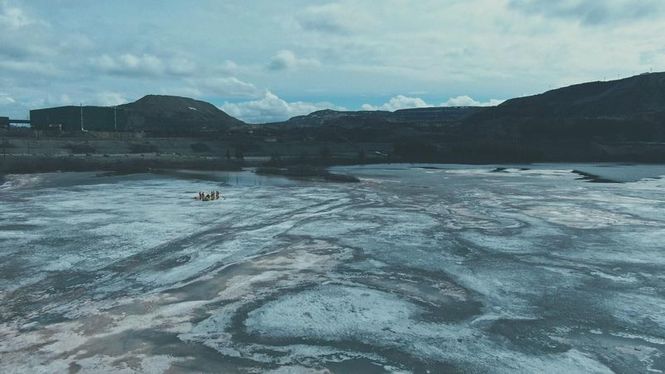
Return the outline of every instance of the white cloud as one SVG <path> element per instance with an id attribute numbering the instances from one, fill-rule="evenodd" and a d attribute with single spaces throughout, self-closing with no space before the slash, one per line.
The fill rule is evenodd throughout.
<path id="1" fill-rule="evenodd" d="M 96 95 L 96 104 L 103 106 L 114 106 L 124 104 L 130 101 L 126 97 L 119 93 L 106 91 L 105 92 L 101 92 Z"/>
<path id="2" fill-rule="evenodd" d="M 167 72 L 176 75 L 191 75 L 196 71 L 197 67 L 196 63 L 191 60 L 187 58 L 181 57 L 177 57 L 170 60 L 167 66 Z"/>
<path id="3" fill-rule="evenodd" d="M 665 7 L 662 0 L 639 0 L 641 1 L 627 0 L 599 1 L 597 0 L 571 0 L 563 1 L 541 0 L 510 0 L 508 4 L 513 8 L 531 14 L 539 14 L 546 17 L 568 18 L 579 20 L 582 24 L 589 25 L 598 25 L 623 21 L 628 21 L 654 17 L 665 10 Z"/>
<path id="4" fill-rule="evenodd" d="M 137 55 L 129 53 L 125 53 L 117 56 L 112 56 L 108 54 L 104 54 L 91 60 L 92 65 L 97 69 L 108 73 L 120 75 L 139 76 L 180 75 L 188 75 L 193 73 L 196 69 L 196 64 L 187 58 L 179 57 L 166 59 L 150 54 Z"/>
<path id="5" fill-rule="evenodd" d="M 260 97 L 263 93 L 263 91 L 257 88 L 254 84 L 243 81 L 235 77 L 223 77 L 221 78 L 213 78 L 207 79 L 205 78 L 191 81 L 193 84 L 202 91 L 206 92 L 225 98 L 255 98 Z"/>
<path id="6" fill-rule="evenodd" d="M 276 55 L 272 57 L 268 67 L 271 70 L 285 70 L 301 68 L 317 67 L 321 65 L 319 61 L 315 59 L 305 58 L 300 58 L 295 55 L 292 51 L 288 50 L 280 50 Z"/>
<path id="7" fill-rule="evenodd" d="M 5 93 L 0 93 L 0 105 L 12 105 L 16 103 L 16 100 L 7 94 Z"/>
<path id="8" fill-rule="evenodd" d="M 0 62 L 0 69 L 5 69 L 3 70 L 19 73 L 23 73 L 36 74 L 48 76 L 54 76 L 60 73 L 60 69 L 51 63 L 45 63 L 37 61 L 28 61 L 5 60 Z"/>
<path id="9" fill-rule="evenodd" d="M 358 13 L 350 12 L 341 4 L 335 3 L 323 4 L 325 5 L 310 6 L 296 16 L 296 20 L 301 29 L 308 31 L 312 31 L 324 33 L 343 34 L 347 34 L 359 26 Z"/>
<path id="10" fill-rule="evenodd" d="M 364 104 L 361 106 L 361 110 L 378 110 L 393 111 L 403 109 L 433 107 L 437 106 L 427 103 L 425 100 L 417 97 L 410 97 L 402 95 L 397 95 L 382 105 L 376 106 L 368 104 Z M 449 107 L 466 106 L 497 106 L 505 100 L 492 99 L 486 102 L 480 102 L 466 95 L 451 98 L 438 106 Z"/>
<path id="11" fill-rule="evenodd" d="M 226 60 L 220 63 L 216 63 L 213 69 L 218 72 L 221 73 L 228 74 L 232 74 L 237 73 L 240 69 L 241 67 L 235 61 L 231 60 Z"/>
<path id="12" fill-rule="evenodd" d="M 466 95 L 462 95 L 464 96 L 459 96 L 448 99 L 448 100 L 439 106 L 450 107 L 473 106 L 495 106 L 500 104 L 505 100 L 491 99 L 485 102 L 480 102 Z"/>
<path id="13" fill-rule="evenodd" d="M 19 7 L 10 6 L 8 2 L 2 1 L 4 2 L 0 2 L 0 26 L 6 27 L 10 29 L 19 29 L 31 24 L 35 22 L 25 14 L 22 9 L 18 8 Z"/>
<path id="14" fill-rule="evenodd" d="M 19 62 L 31 62 L 35 63 L 43 61 L 53 62 L 52 58 L 55 52 L 59 47 L 58 41 L 49 32 L 48 24 L 40 20 L 29 17 L 21 8 L 10 6 L 8 2 L 0 0 L 0 59 L 4 62 L 18 63 Z"/>
<path id="15" fill-rule="evenodd" d="M 397 95 L 389 100 L 389 101 L 379 106 L 375 106 L 368 104 L 363 104 L 361 107 L 362 110 L 380 110 L 393 111 L 401 109 L 429 107 L 433 106 L 424 101 L 423 99 L 415 97 L 410 97 L 402 95 Z"/>
<path id="16" fill-rule="evenodd" d="M 326 109 L 347 110 L 328 102 L 322 102 L 316 103 L 299 101 L 295 102 L 288 102 L 269 91 L 265 91 L 262 97 L 256 100 L 237 103 L 226 103 L 220 108 L 232 116 L 250 123 L 258 123 L 282 121 L 295 116 L 308 114 L 318 110 Z M 437 106 L 428 103 L 421 98 L 402 95 L 397 95 L 378 107 L 368 104 L 361 105 L 361 110 L 367 110 L 371 111 L 378 110 L 393 111 L 403 109 L 431 107 Z M 501 104 L 502 100 L 493 99 L 486 102 L 480 102 L 466 95 L 452 98 L 438 106 L 491 106 Z"/>
<path id="17" fill-rule="evenodd" d="M 314 103 L 298 101 L 294 102 L 288 102 L 269 91 L 266 91 L 263 97 L 257 100 L 237 103 L 226 103 L 220 108 L 230 115 L 250 123 L 260 123 L 282 121 L 295 116 L 308 114 L 317 110 L 328 109 L 344 110 L 345 109 L 326 102 Z"/>
<path id="18" fill-rule="evenodd" d="M 71 105 L 77 105 L 82 104 L 76 102 L 67 94 L 53 94 L 49 93 L 44 97 L 39 98 L 39 99 L 29 103 L 30 109 L 41 108 L 58 106 Z"/>
<path id="19" fill-rule="evenodd" d="M 97 69 L 110 73 L 124 75 L 158 75 L 164 73 L 164 65 L 160 59 L 155 56 L 146 54 L 139 56 L 131 54 L 125 54 L 115 57 L 113 57 L 107 54 L 105 54 L 97 58 L 93 58 L 91 62 Z"/>

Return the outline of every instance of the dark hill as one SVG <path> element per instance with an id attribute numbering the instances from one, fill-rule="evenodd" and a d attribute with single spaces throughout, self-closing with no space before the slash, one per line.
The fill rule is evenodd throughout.
<path id="1" fill-rule="evenodd" d="M 393 121 L 407 123 L 442 123 L 458 121 L 462 120 L 485 109 L 484 107 L 430 107 L 428 108 L 418 108 L 398 110 L 392 113 Z"/>
<path id="2" fill-rule="evenodd" d="M 665 117 L 665 73 L 651 73 L 618 80 L 579 84 L 546 92 L 542 94 L 509 100 L 498 106 L 468 117 L 465 121 L 466 128 L 477 135 L 523 137 L 531 139 L 547 140 L 552 138 L 589 139 L 593 138 L 613 140 L 654 140 L 663 141 L 663 129 Z"/>
<path id="3" fill-rule="evenodd" d="M 375 142 L 392 143 L 396 159 L 409 161 L 448 162 L 553 161 L 638 161 L 665 162 L 665 73 L 651 73 L 613 81 L 583 83 L 550 91 L 541 94 L 509 100 L 498 106 L 486 108 L 423 108 L 394 111 L 365 111 L 351 112 L 324 110 L 293 118 L 270 128 L 273 136 L 290 139 L 311 139 L 318 142 Z"/>
<path id="4" fill-rule="evenodd" d="M 398 110 L 393 112 L 387 111 L 346 111 L 324 110 L 314 112 L 307 115 L 299 116 L 294 117 L 284 122 L 272 124 L 299 127 L 335 126 L 349 128 L 357 128 L 390 125 L 392 124 L 415 125 L 443 124 L 458 121 L 463 119 L 474 113 L 478 112 L 481 108 L 473 107 L 433 107 L 431 108 L 421 108 Z"/>
<path id="5" fill-rule="evenodd" d="M 546 92 L 542 94 L 527 97 L 511 99 L 498 106 L 492 113 L 503 115 L 536 116 L 565 117 L 616 117 L 621 118 L 641 113 L 665 111 L 665 73 L 644 74 L 619 80 L 600 82 L 594 82 L 579 84 Z"/>
<path id="6" fill-rule="evenodd" d="M 221 130 L 245 124 L 243 122 L 227 114 L 210 103 L 185 97 L 157 95 L 148 95 L 134 102 L 117 107 L 126 111 L 128 118 L 128 128 L 138 130 L 163 133 L 177 133 L 181 132 L 190 133 Z"/>
<path id="7" fill-rule="evenodd" d="M 292 127 L 313 127 L 328 126 L 357 127 L 386 124 L 387 123 L 390 112 L 378 111 L 347 111 L 325 110 L 319 110 L 306 115 L 297 116 L 293 117 L 286 121 L 272 124 L 276 125 Z"/>

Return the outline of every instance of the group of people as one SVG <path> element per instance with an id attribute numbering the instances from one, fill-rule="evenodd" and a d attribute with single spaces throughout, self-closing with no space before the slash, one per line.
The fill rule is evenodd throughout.
<path id="1" fill-rule="evenodd" d="M 224 197 L 220 195 L 219 191 L 212 191 L 208 193 L 204 192 L 199 192 L 197 197 L 194 198 L 197 200 L 206 201 L 210 201 L 220 199 L 220 197 Z"/>

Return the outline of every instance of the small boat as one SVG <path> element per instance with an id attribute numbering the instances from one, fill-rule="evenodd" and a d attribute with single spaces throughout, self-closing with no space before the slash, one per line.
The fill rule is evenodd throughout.
<path id="1" fill-rule="evenodd" d="M 200 196 L 196 196 L 193 198 L 194 200 L 203 201 L 212 201 L 221 199 L 225 199 L 221 194 L 217 197 L 218 196 L 206 196 L 202 198 Z"/>

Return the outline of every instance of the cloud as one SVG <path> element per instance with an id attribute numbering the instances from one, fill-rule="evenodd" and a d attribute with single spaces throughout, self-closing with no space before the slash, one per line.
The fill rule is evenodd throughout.
<path id="1" fill-rule="evenodd" d="M 8 2 L 0 0 L 0 55 L 4 61 L 9 60 L 17 61 L 51 55 L 53 50 L 57 49 L 57 42 L 54 42 L 48 32 L 48 26 L 45 22 L 29 17 L 21 8 L 10 6 Z"/>
<path id="2" fill-rule="evenodd" d="M 336 34 L 340 36 L 349 35 L 354 33 L 360 30 L 370 28 L 376 24 L 373 13 L 362 10 L 356 5 L 349 2 L 343 3 L 331 3 L 307 7 L 297 15 L 295 19 L 300 29 L 325 34 Z"/>
<path id="3" fill-rule="evenodd" d="M 203 78 L 192 81 L 193 84 L 202 91 L 224 98 L 255 98 L 259 97 L 263 94 L 263 90 L 261 90 L 251 83 L 245 82 L 235 77 L 224 77 L 220 78 Z"/>
<path id="4" fill-rule="evenodd" d="M 0 93 L 0 106 L 8 105 L 12 105 L 16 103 L 16 100 L 7 94 L 5 93 Z"/>
<path id="5" fill-rule="evenodd" d="M 24 113 L 26 106 L 51 94 L 67 93 L 76 101 L 91 102 L 99 92 L 120 92 L 132 98 L 148 93 L 192 92 L 188 96 L 232 102 L 264 99 L 264 88 L 298 97 L 305 102 L 329 101 L 358 109 L 364 102 L 382 108 L 386 93 L 401 93 L 434 106 L 466 92 L 481 104 L 491 97 L 505 98 L 532 94 L 573 83 L 632 75 L 651 70 L 665 71 L 663 24 L 665 20 L 665 0 L 446 0 L 443 7 L 440 0 L 385 0 L 378 6 L 374 2 L 345 0 L 286 0 L 255 6 L 252 2 L 224 1 L 203 1 L 195 7 L 188 3 L 170 0 L 156 8 L 153 1 L 133 1 L 120 6 L 112 2 L 85 2 L 86 6 L 63 0 L 0 0 L 0 86 L 19 103 L 2 107 L 5 113 Z M 385 109 L 423 105 L 398 102 Z M 106 20 L 123 20 L 123 29 Z M 178 22 L 171 22 L 173 13 L 181 15 Z M 220 22 L 219 14 L 234 14 Z"/>
<path id="6" fill-rule="evenodd" d="M 382 105 L 376 106 L 368 104 L 364 104 L 361 106 L 361 110 L 378 110 L 393 111 L 403 109 L 433 107 L 437 106 L 427 103 L 425 100 L 417 97 L 410 97 L 402 95 L 397 95 Z M 472 106 L 497 106 L 505 100 L 490 99 L 488 102 L 480 102 L 466 95 L 451 98 L 439 105 L 438 106 L 447 107 Z"/>
<path id="7" fill-rule="evenodd" d="M 375 106 L 368 104 L 363 104 L 361 107 L 362 110 L 381 110 L 392 111 L 409 108 L 416 108 L 429 107 L 433 106 L 427 103 L 423 99 L 415 97 L 410 97 L 402 95 L 397 95 L 389 100 L 389 101 L 379 106 Z"/>
<path id="8" fill-rule="evenodd" d="M 129 101 L 126 97 L 119 93 L 115 92 L 105 91 L 106 92 L 101 92 L 96 95 L 96 102 L 95 104 L 103 106 L 115 106 L 127 103 Z"/>
<path id="9" fill-rule="evenodd" d="M 475 100 L 467 95 L 462 95 L 464 96 L 459 96 L 448 99 L 448 100 L 439 106 L 450 107 L 473 106 L 495 106 L 500 104 L 505 100 L 491 99 L 486 102 L 480 102 Z"/>
<path id="10" fill-rule="evenodd" d="M 216 63 L 213 68 L 214 71 L 218 73 L 229 74 L 233 74 L 238 72 L 241 68 L 242 67 L 235 62 L 236 61 L 230 60 L 226 60 L 220 63 Z"/>
<path id="11" fill-rule="evenodd" d="M 131 76 L 149 76 L 172 75 L 188 75 L 192 73 L 196 70 L 196 65 L 188 59 L 179 57 L 165 60 L 152 54 L 147 54 L 137 55 L 129 53 L 125 53 L 117 56 L 111 56 L 107 53 L 90 60 L 93 67 L 101 71 L 112 74 Z"/>
<path id="12" fill-rule="evenodd" d="M 0 69 L 17 73 L 25 73 L 42 75 L 47 76 L 53 76 L 57 75 L 62 72 L 58 67 L 51 63 L 45 63 L 37 61 L 33 61 L 11 60 L 7 60 L 3 61 L 0 61 Z"/>
<path id="13" fill-rule="evenodd" d="M 29 107 L 32 109 L 58 106 L 71 105 L 78 105 L 82 103 L 76 102 L 66 93 L 58 94 L 53 94 L 49 93 L 42 97 L 29 103 Z"/>
<path id="14" fill-rule="evenodd" d="M 288 50 L 280 50 L 276 55 L 272 57 L 267 69 L 274 71 L 294 69 L 300 68 L 317 67 L 321 65 L 319 61 L 315 59 L 304 58 L 300 58 L 295 55 L 292 51 Z"/>
<path id="15" fill-rule="evenodd" d="M 342 7 L 338 4 L 327 4 L 325 5 L 308 7 L 307 9 L 297 16 L 296 21 L 303 30 L 326 33 L 345 34 L 349 33 L 353 27 L 352 23 L 344 16 Z"/>
<path id="16" fill-rule="evenodd" d="M 35 23 L 35 21 L 27 16 L 23 11 L 23 10 L 17 7 L 10 6 L 8 2 L 2 1 L 0 4 L 0 27 L 4 27 L 15 30 L 20 29 L 31 24 Z"/>
<path id="17" fill-rule="evenodd" d="M 326 102 L 313 103 L 300 101 L 292 102 L 288 102 L 269 91 L 265 91 L 264 96 L 258 100 L 236 103 L 226 103 L 220 107 L 227 113 L 248 123 L 261 123 L 282 121 L 295 116 L 308 114 L 318 110 L 329 109 L 343 110 L 345 109 Z"/>
<path id="18" fill-rule="evenodd" d="M 587 0 L 564 0 L 560 1 L 544 0 L 510 0 L 509 7 L 530 14 L 537 14 L 548 17 L 575 19 L 585 25 L 596 25 L 642 19 L 656 16 L 665 9 L 665 3 L 661 0 L 642 0 L 638 1 L 630 0 L 617 0 L 609 1 Z"/>
<path id="19" fill-rule="evenodd" d="M 237 103 L 225 103 L 221 107 L 226 113 L 249 123 L 261 123 L 282 121 L 295 116 L 309 114 L 315 111 L 326 109 L 343 110 L 348 110 L 328 102 L 320 102 L 316 103 L 299 101 L 293 102 L 288 102 L 269 91 L 265 91 L 262 97 L 256 100 Z M 435 107 L 421 98 L 398 95 L 381 105 L 375 106 L 368 104 L 362 105 L 361 110 L 380 110 L 393 111 L 403 109 L 431 107 Z M 500 104 L 502 100 L 493 99 L 486 102 L 479 102 L 468 96 L 458 96 L 448 100 L 438 106 L 492 106 Z"/>
<path id="20" fill-rule="evenodd" d="M 145 54 L 141 56 L 137 56 L 132 54 L 124 54 L 116 57 L 112 57 L 107 54 L 105 54 L 97 58 L 92 59 L 93 65 L 100 70 L 109 73 L 123 75 L 158 75 L 164 72 L 164 66 L 161 60 L 155 56 Z"/>
<path id="21" fill-rule="evenodd" d="M 171 58 L 168 63 L 167 68 L 167 72 L 173 75 L 190 75 L 194 73 L 197 69 L 197 65 L 192 60 L 182 57 Z"/>

